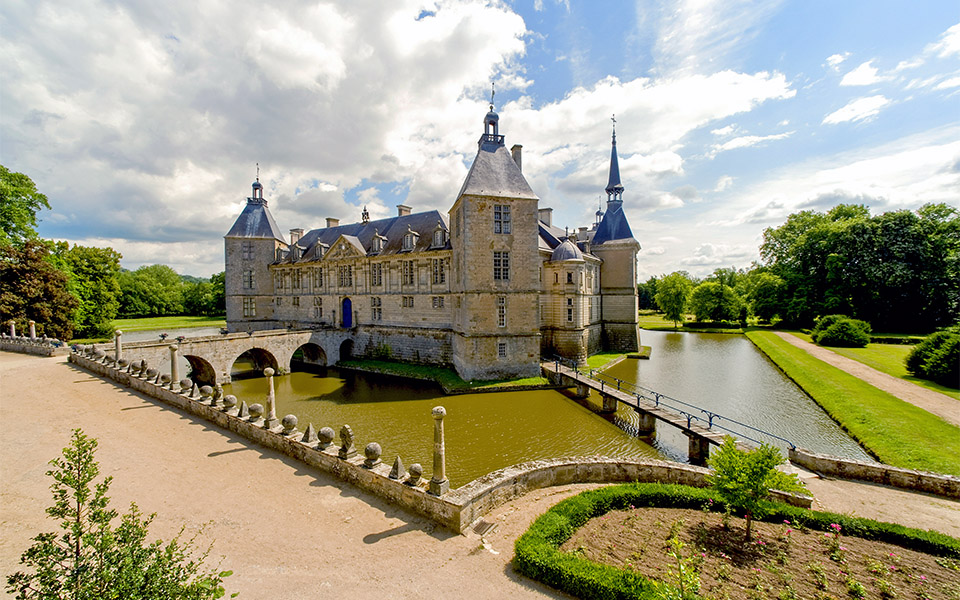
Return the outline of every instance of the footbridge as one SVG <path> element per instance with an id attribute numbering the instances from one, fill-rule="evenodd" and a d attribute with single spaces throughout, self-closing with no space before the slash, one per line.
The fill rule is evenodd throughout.
<path id="1" fill-rule="evenodd" d="M 353 354 L 354 336 L 351 330 L 334 329 L 312 330 L 283 330 L 232 333 L 194 338 L 182 337 L 151 342 L 123 343 L 121 334 L 113 343 L 98 345 L 103 350 L 128 361 L 146 361 L 149 367 L 169 374 L 172 360 L 185 360 L 190 370 L 190 377 L 200 385 L 211 385 L 230 382 L 233 365 L 242 356 L 250 360 L 257 369 L 272 368 L 277 372 L 289 371 L 295 354 L 299 349 L 301 362 L 321 366 L 331 366 L 342 358 L 348 358 Z"/>
<path id="2" fill-rule="evenodd" d="M 615 378 L 596 370 L 581 371 L 574 362 L 560 358 L 540 363 L 545 376 L 555 384 L 576 387 L 577 397 L 586 398 L 592 390 L 599 394 L 602 400 L 601 413 L 611 414 L 616 412 L 619 403 L 623 403 L 635 411 L 639 417 L 638 436 L 650 435 L 655 432 L 656 421 L 662 421 L 679 429 L 689 438 L 688 455 L 691 464 L 704 464 L 709 454 L 709 445 L 721 445 L 725 436 L 734 436 L 741 444 L 745 440 L 756 444 L 772 439 L 786 443 L 791 450 L 797 446 L 789 440 L 711 411 L 676 399 L 638 385 Z"/>

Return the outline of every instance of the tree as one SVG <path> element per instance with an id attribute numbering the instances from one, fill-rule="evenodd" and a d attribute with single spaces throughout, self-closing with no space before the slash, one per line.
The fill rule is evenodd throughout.
<path id="1" fill-rule="evenodd" d="M 36 321 L 37 334 L 57 338 L 66 341 L 73 337 L 73 316 L 78 303 L 68 288 L 68 274 L 54 266 L 48 245 L 41 240 L 27 240 L 18 245 L 0 245 L 0 322 L 15 321 L 19 331 L 24 332 L 30 319 Z"/>
<path id="2" fill-rule="evenodd" d="M 78 245 L 71 247 L 65 242 L 58 242 L 54 248 L 54 253 L 64 269 L 70 276 L 70 290 L 78 298 L 78 305 L 74 317 L 75 329 L 81 337 L 93 337 L 110 335 L 113 331 L 112 323 L 118 312 L 120 301 L 120 286 L 119 282 L 121 254 L 110 248 L 86 247 Z"/>
<path id="3" fill-rule="evenodd" d="M 184 310 L 183 297 L 184 284 L 179 275 L 167 265 L 145 265 L 132 272 L 125 271 L 120 274 L 120 285 L 121 289 L 120 314 L 124 316 L 157 316 L 182 314 Z"/>
<path id="4" fill-rule="evenodd" d="M 749 452 L 739 449 L 734 438 L 726 435 L 722 446 L 708 458 L 708 466 L 714 471 L 708 476 L 708 480 L 721 499 L 730 506 L 745 512 L 746 530 L 746 542 L 751 541 L 751 527 L 753 518 L 760 518 L 765 514 L 767 501 L 771 487 L 781 482 L 776 467 L 784 461 L 778 449 L 765 443 Z"/>
<path id="5" fill-rule="evenodd" d="M 752 289 L 747 297 L 753 314 L 764 322 L 770 322 L 774 317 L 778 316 L 783 300 L 784 282 L 782 278 L 767 272 L 760 272 L 755 275 Z"/>
<path id="6" fill-rule="evenodd" d="M 638 309 L 645 310 L 658 309 L 655 300 L 658 280 L 655 276 L 651 276 L 645 283 L 641 283 L 637 285 L 638 295 Z"/>
<path id="7" fill-rule="evenodd" d="M 37 224 L 36 214 L 41 208 L 51 209 L 46 196 L 38 191 L 35 184 L 28 176 L 21 173 L 13 172 L 0 164 L 0 245 L 7 245 L 11 243 L 19 244 L 26 240 L 37 238 L 35 228 Z"/>
<path id="8" fill-rule="evenodd" d="M 705 281 L 694 289 L 690 298 L 690 310 L 695 313 L 697 321 L 726 321 L 738 319 L 742 302 L 731 287 L 712 281 Z"/>
<path id="9" fill-rule="evenodd" d="M 21 564 L 27 566 L 30 572 L 19 571 L 7 577 L 7 590 L 19 599 L 37 598 L 82 600 L 107 599 L 185 599 L 198 600 L 223 597 L 222 580 L 232 573 L 206 570 L 203 565 L 210 549 L 194 560 L 193 540 L 181 542 L 179 534 L 166 544 L 161 541 L 146 543 L 148 529 L 155 515 L 144 516 L 133 503 L 116 528 L 112 525 L 119 513 L 109 507 L 108 491 L 113 477 L 107 477 L 98 483 L 99 465 L 93 458 L 98 443 L 76 428 L 61 457 L 50 461 L 54 504 L 45 511 L 59 522 L 62 533 L 42 533 L 34 538 L 34 544 L 21 555 Z"/>
<path id="10" fill-rule="evenodd" d="M 656 304 L 665 315 L 666 319 L 673 321 L 676 329 L 678 322 L 685 320 L 686 311 L 693 285 L 685 273 L 681 272 L 675 272 L 661 278 L 657 284 L 657 291 L 655 297 Z"/>
<path id="11" fill-rule="evenodd" d="M 221 315 L 225 314 L 225 272 L 222 271 L 211 276 L 212 293 L 214 298 L 214 313 L 211 314 Z"/>

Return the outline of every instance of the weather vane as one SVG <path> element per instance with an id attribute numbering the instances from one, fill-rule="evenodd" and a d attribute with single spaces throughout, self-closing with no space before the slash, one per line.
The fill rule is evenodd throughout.
<path id="1" fill-rule="evenodd" d="M 257 162 L 256 165 L 256 174 L 257 172 L 256 180 L 259 181 L 259 162 Z"/>
<path id="2" fill-rule="evenodd" d="M 491 96 L 490 105 L 490 109 L 492 112 L 494 108 L 495 86 L 495 82 L 491 82 Z"/>
<path id="3" fill-rule="evenodd" d="M 611 118 L 613 125 L 614 133 L 615 131 L 615 126 L 616 122 L 615 115 L 614 113 Z"/>

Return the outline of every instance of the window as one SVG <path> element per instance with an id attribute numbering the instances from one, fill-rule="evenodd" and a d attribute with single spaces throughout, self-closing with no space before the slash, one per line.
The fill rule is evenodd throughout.
<path id="1" fill-rule="evenodd" d="M 383 263 L 372 263 L 371 266 L 371 286 L 383 286 Z"/>
<path id="2" fill-rule="evenodd" d="M 414 261 L 402 261 L 402 285 L 413 285 L 415 282 L 415 276 Z"/>
<path id="3" fill-rule="evenodd" d="M 284 289 L 284 276 L 283 272 L 275 272 L 275 287 L 278 291 Z"/>
<path id="4" fill-rule="evenodd" d="M 323 268 L 318 268 L 313 270 L 313 276 L 314 280 L 313 283 L 315 290 L 323 287 Z"/>
<path id="5" fill-rule="evenodd" d="M 402 296 L 402 307 L 407 308 L 412 308 L 414 305 L 414 296 Z"/>
<path id="6" fill-rule="evenodd" d="M 302 281 L 302 272 L 298 269 L 291 273 L 292 277 L 292 288 L 298 291 L 301 287 Z"/>
<path id="7" fill-rule="evenodd" d="M 374 321 L 380 321 L 382 318 L 382 301 L 380 297 L 371 297 L 371 319 Z"/>
<path id="8" fill-rule="evenodd" d="M 275 300 L 275 305 L 279 307 L 280 306 L 282 305 L 282 297 L 276 297 Z"/>
<path id="9" fill-rule="evenodd" d="M 442 246 L 444 243 L 444 232 L 441 228 L 434 231 L 433 238 L 433 246 Z"/>
<path id="10" fill-rule="evenodd" d="M 566 281 L 568 284 L 572 284 L 573 282 L 573 276 L 572 272 L 567 272 L 566 275 Z"/>
<path id="11" fill-rule="evenodd" d="M 377 235 L 373 239 L 373 252 L 381 252 L 383 248 L 383 238 Z"/>
<path id="12" fill-rule="evenodd" d="M 506 205 L 494 205 L 494 233 L 499 234 L 511 234 L 511 221 L 510 206 Z"/>
<path id="13" fill-rule="evenodd" d="M 497 346 L 498 348 L 498 358 L 507 358 L 507 344 L 504 342 L 499 342 Z"/>
<path id="14" fill-rule="evenodd" d="M 573 322 L 573 309 L 572 307 L 573 303 L 572 299 L 568 298 L 567 301 L 567 322 Z"/>
<path id="15" fill-rule="evenodd" d="M 413 250 L 415 241 L 413 233 L 406 233 L 403 238 L 403 250 Z"/>
<path id="16" fill-rule="evenodd" d="M 504 252 L 496 251 L 493 254 L 494 280 L 509 280 L 509 252 L 503 251 Z"/>
<path id="17" fill-rule="evenodd" d="M 432 299 L 432 304 L 434 309 L 442 309 L 444 306 L 444 296 L 433 296 Z"/>
<path id="18" fill-rule="evenodd" d="M 254 256 L 253 243 L 251 242 L 242 242 L 241 249 L 242 260 L 252 260 Z"/>
<path id="19" fill-rule="evenodd" d="M 353 285 L 353 280 L 352 265 L 348 265 L 346 266 L 341 266 L 338 268 L 339 282 L 339 287 L 349 287 Z"/>
<path id="20" fill-rule="evenodd" d="M 322 298 L 318 297 L 314 297 L 313 302 L 313 309 L 314 317 L 319 319 L 323 317 L 322 310 Z"/>
<path id="21" fill-rule="evenodd" d="M 254 289 L 254 272 L 251 270 L 244 270 L 243 273 L 243 289 Z"/>
<path id="22" fill-rule="evenodd" d="M 559 282 L 559 274 L 557 273 L 555 273 L 555 284 Z"/>
<path id="23" fill-rule="evenodd" d="M 505 296 L 499 296 L 497 299 L 497 321 L 498 327 L 506 327 L 506 300 Z"/>
<path id="24" fill-rule="evenodd" d="M 296 296 L 292 298 L 292 305 L 296 307 L 299 307 L 300 305 L 300 298 L 297 296 Z"/>
<path id="25" fill-rule="evenodd" d="M 243 317 L 256 317 L 256 306 L 254 298 L 243 298 Z"/>
<path id="26" fill-rule="evenodd" d="M 445 264 L 448 259 L 433 259 L 433 284 L 441 284 L 445 283 Z"/>

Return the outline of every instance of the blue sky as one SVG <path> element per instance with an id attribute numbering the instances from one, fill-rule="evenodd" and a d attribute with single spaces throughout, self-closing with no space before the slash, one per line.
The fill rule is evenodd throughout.
<path id="1" fill-rule="evenodd" d="M 124 267 L 163 262 L 183 273 L 205 276 L 222 269 L 222 237 L 240 211 L 259 161 L 269 205 L 282 229 L 321 227 L 325 216 L 357 221 L 362 205 L 375 217 L 394 214 L 397 202 L 419 209 L 450 209 L 475 152 L 492 80 L 506 143 L 524 145 L 524 173 L 560 227 L 589 225 L 606 181 L 611 114 L 616 113 L 625 207 L 641 246 L 640 278 L 683 269 L 702 276 L 721 266 L 747 267 L 756 258 L 762 232 L 802 208 L 826 209 L 839 202 L 865 202 L 874 212 L 917 208 L 927 202 L 960 203 L 960 7 L 954 2 L 809 1 L 565 2 L 550 0 L 503 2 L 293 2 L 274 7 L 252 2 L 178 1 L 156 4 L 80 0 L 70 3 L 9 0 L 0 10 L 0 163 L 31 176 L 50 199 L 52 210 L 41 212 L 41 235 L 88 245 L 110 245 L 124 254 Z"/>

